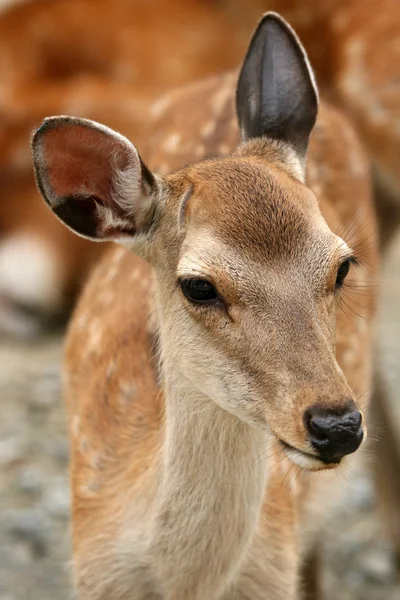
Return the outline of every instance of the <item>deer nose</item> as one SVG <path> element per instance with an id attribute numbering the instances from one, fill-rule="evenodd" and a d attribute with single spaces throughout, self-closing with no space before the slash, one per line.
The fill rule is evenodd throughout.
<path id="1" fill-rule="evenodd" d="M 363 439 L 364 434 L 362 424 L 362 415 L 357 409 L 353 401 L 349 401 L 346 406 L 340 409 L 326 408 L 320 405 L 315 405 L 306 410 L 304 414 L 304 418 L 309 440 L 323 462 L 338 462 L 346 455 L 356 451 L 359 447 Z"/>

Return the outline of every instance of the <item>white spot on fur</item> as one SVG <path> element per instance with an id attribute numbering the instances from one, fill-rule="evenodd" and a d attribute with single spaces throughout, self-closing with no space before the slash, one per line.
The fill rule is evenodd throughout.
<path id="1" fill-rule="evenodd" d="M 80 422 L 80 418 L 78 415 L 74 415 L 71 422 L 71 432 L 72 436 L 77 437 L 79 433 Z"/>
<path id="2" fill-rule="evenodd" d="M 225 106 L 227 102 L 231 97 L 232 91 L 229 86 L 222 88 L 216 92 L 212 98 L 212 108 L 214 112 L 215 116 L 219 116 Z"/>
<path id="3" fill-rule="evenodd" d="M 353 348 L 349 348 L 345 350 L 344 350 L 342 354 L 342 359 L 343 365 L 347 366 L 345 367 L 350 367 L 354 361 L 355 356 L 354 354 L 354 350 Z"/>
<path id="4" fill-rule="evenodd" d="M 151 115 L 156 118 L 157 118 L 163 114 L 170 104 L 171 99 L 167 96 L 164 96 L 152 104 L 151 108 L 150 109 Z"/>
<path id="5" fill-rule="evenodd" d="M 177 149 L 181 140 L 181 135 L 176 133 L 171 135 L 167 138 L 163 144 L 163 149 L 167 152 L 175 152 Z"/>
<path id="6" fill-rule="evenodd" d="M 215 121 L 211 120 L 207 122 L 201 127 L 200 132 L 201 137 L 206 139 L 210 137 L 215 131 L 216 125 Z"/>
<path id="7" fill-rule="evenodd" d="M 126 251 L 124 247 L 116 247 L 116 248 L 113 252 L 111 259 L 110 264 L 114 266 L 118 265 L 122 260 L 126 254 Z M 107 274 L 107 269 L 106 272 Z"/>
<path id="8" fill-rule="evenodd" d="M 91 323 L 88 330 L 87 341 L 87 348 L 89 353 L 97 353 L 101 348 L 101 344 L 103 337 L 104 330 L 102 323 L 99 319 L 94 319 Z"/>
<path id="9" fill-rule="evenodd" d="M 112 281 L 115 277 L 118 271 L 118 269 L 117 264 L 112 263 L 110 267 L 105 275 L 104 280 L 105 283 L 108 283 Z"/>
<path id="10" fill-rule="evenodd" d="M 129 278 L 130 278 L 131 281 L 135 281 L 138 280 L 139 276 L 139 272 L 137 270 L 133 270 L 130 274 Z"/>

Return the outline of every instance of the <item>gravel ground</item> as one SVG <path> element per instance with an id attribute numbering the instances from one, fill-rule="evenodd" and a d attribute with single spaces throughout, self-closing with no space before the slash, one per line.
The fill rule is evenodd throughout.
<path id="1" fill-rule="evenodd" d="M 65 413 L 60 397 L 60 364 L 63 344 L 57 335 L 33 344 L 19 344 L 6 342 L 0 343 L 0 430 L 0 600 L 68 600 L 71 596 L 68 568 L 69 556 L 69 499 L 67 479 L 68 449 L 65 434 Z M 385 538 L 375 504 L 374 489 L 367 470 L 361 464 L 359 469 L 347 475 L 350 483 L 346 498 L 332 521 L 332 534 L 326 539 L 324 584 L 326 600 L 400 600 L 400 583 L 391 550 Z M 396 399 L 395 392 L 400 383 L 400 321 L 399 317 L 400 281 L 400 236 L 395 243 L 387 264 L 384 279 L 385 298 L 382 303 L 381 318 L 382 357 L 391 392 L 394 415 L 398 421 L 400 442 L 400 401 Z"/>

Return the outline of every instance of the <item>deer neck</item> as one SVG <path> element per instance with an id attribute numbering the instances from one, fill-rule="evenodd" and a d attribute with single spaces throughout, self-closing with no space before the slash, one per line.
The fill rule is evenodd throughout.
<path id="1" fill-rule="evenodd" d="M 268 436 L 265 431 L 249 425 L 220 407 L 202 391 L 195 388 L 187 378 L 181 373 L 170 372 L 165 383 L 165 413 L 164 468 L 167 482 L 175 478 L 174 487 L 178 484 L 183 485 L 188 477 L 191 484 L 198 479 L 200 485 L 204 485 L 204 475 L 208 481 L 214 480 L 225 489 L 235 489 L 238 477 L 250 478 L 256 481 L 262 480 L 264 486 L 267 464 L 262 464 L 259 468 L 255 467 L 256 459 L 265 451 L 268 441 Z"/>
<path id="2" fill-rule="evenodd" d="M 163 567 L 166 571 L 160 579 L 169 581 L 168 570 L 174 574 L 175 587 L 171 598 L 213 598 L 217 589 L 221 589 L 234 579 L 236 574 L 256 531 L 265 493 L 267 474 L 267 462 L 260 459 L 268 444 L 267 434 L 241 421 L 216 405 L 209 397 L 193 387 L 180 371 L 176 363 L 164 366 L 165 414 L 165 432 L 162 463 L 161 485 L 156 522 L 157 549 L 161 554 Z M 176 567 L 179 563 L 183 581 L 177 582 Z"/>

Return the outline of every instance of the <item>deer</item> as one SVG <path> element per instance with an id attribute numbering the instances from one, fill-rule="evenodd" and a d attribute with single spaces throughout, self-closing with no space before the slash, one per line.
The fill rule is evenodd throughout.
<path id="1" fill-rule="evenodd" d="M 342 486 L 337 470 L 350 463 L 367 436 L 367 414 L 372 395 L 375 288 L 367 286 L 378 278 L 379 260 L 368 160 L 350 122 L 339 110 L 319 99 L 315 78 L 303 46 L 291 26 L 278 13 L 268 12 L 260 19 L 240 68 L 172 91 L 152 106 L 152 135 L 145 148 L 146 163 L 130 140 L 98 122 L 70 116 L 48 117 L 32 135 L 32 158 L 38 190 L 56 217 L 78 235 L 99 242 L 118 243 L 100 261 L 84 289 L 68 328 L 63 379 L 69 420 L 74 586 L 80 600 L 162 599 L 167 600 L 298 600 L 304 592 L 313 593 L 303 576 L 323 531 L 325 520 Z M 363 289 L 361 314 L 354 316 L 343 308 L 356 302 Z"/>

